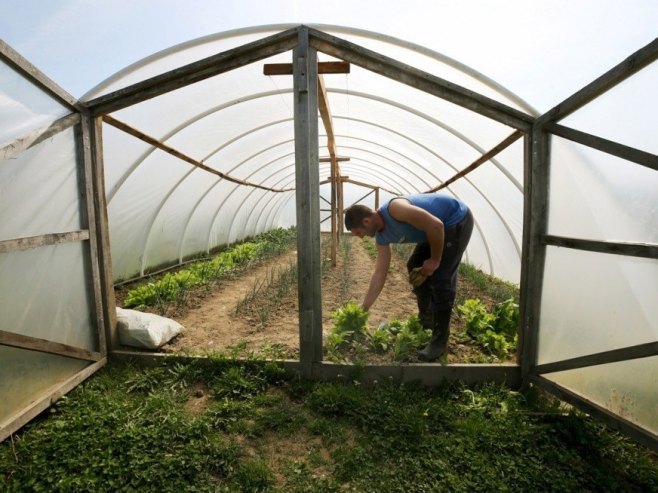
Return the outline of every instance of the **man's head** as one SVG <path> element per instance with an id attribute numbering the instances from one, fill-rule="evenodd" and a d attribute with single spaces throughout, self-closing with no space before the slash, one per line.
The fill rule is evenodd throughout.
<path id="1" fill-rule="evenodd" d="M 365 236 L 374 237 L 375 234 L 381 227 L 377 213 L 365 205 L 355 204 L 345 210 L 345 227 L 355 235 L 361 238 Z"/>

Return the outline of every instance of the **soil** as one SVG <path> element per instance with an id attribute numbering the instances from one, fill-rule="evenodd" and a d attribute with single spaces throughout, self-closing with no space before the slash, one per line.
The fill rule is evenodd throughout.
<path id="1" fill-rule="evenodd" d="M 278 301 L 275 307 L 268 310 L 267 323 L 262 323 L 256 309 L 236 311 L 236 307 L 275 274 L 296 262 L 296 253 L 293 249 L 277 257 L 247 268 L 240 274 L 210 289 L 197 288 L 188 294 L 186 302 L 150 310 L 176 320 L 183 326 L 182 333 L 161 348 L 159 352 L 193 354 L 206 354 L 233 350 L 243 354 L 255 354 L 288 359 L 299 359 L 298 299 L 296 285 L 292 285 L 288 294 Z M 327 334 L 333 326 L 330 313 L 351 300 L 360 302 L 367 289 L 374 266 L 374 258 L 369 252 L 363 240 L 350 235 L 345 235 L 349 250 L 347 255 L 339 248 L 335 268 L 328 260 L 328 237 L 323 237 L 322 319 L 323 333 Z M 405 259 L 394 253 L 385 287 L 369 311 L 368 325 L 372 327 L 394 319 L 404 320 L 418 310 L 408 282 Z M 466 342 L 461 321 L 453 312 L 447 362 L 499 362 Z M 458 282 L 462 297 L 478 297 L 488 304 L 490 300 L 473 291 L 474 287 Z M 392 362 L 392 357 L 372 354 L 366 360 L 371 363 Z M 127 287 L 116 291 L 117 305 L 120 306 Z"/>

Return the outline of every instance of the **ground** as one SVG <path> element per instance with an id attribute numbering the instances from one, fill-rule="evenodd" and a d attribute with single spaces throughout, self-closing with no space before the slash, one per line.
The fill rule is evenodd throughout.
<path id="1" fill-rule="evenodd" d="M 251 306 L 237 311 L 236 307 L 246 304 L 245 300 L 253 296 L 256 291 L 281 271 L 295 264 L 296 252 L 294 248 L 284 254 L 260 263 L 210 289 L 195 289 L 185 302 L 149 310 L 173 318 L 183 326 L 181 334 L 160 349 L 164 353 L 205 354 L 235 348 L 245 351 L 298 360 L 299 354 L 298 307 L 296 286 L 292 286 L 289 292 L 264 312 L 262 305 L 266 300 L 256 299 Z M 323 235 L 322 324 L 325 335 L 333 327 L 331 313 L 349 300 L 360 302 L 367 289 L 374 266 L 374 259 L 365 241 L 347 234 L 344 243 L 339 249 L 335 268 L 329 261 L 329 237 Z M 416 302 L 408 282 L 404 257 L 394 254 L 386 285 L 369 312 L 368 324 L 373 327 L 396 318 L 402 320 L 417 312 Z M 462 323 L 454 312 L 449 347 L 448 362 L 480 362 L 494 361 L 464 339 Z M 485 301 L 486 295 L 471 291 L 475 288 L 460 280 L 458 298 L 478 297 Z M 373 363 L 391 361 L 390 357 L 379 357 L 373 354 L 367 360 Z M 125 290 L 117 290 L 117 303 L 120 307 Z M 264 315 L 268 320 L 262 322 Z"/>

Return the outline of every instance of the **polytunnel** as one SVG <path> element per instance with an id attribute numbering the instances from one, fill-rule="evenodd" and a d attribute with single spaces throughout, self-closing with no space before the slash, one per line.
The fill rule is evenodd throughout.
<path id="1" fill-rule="evenodd" d="M 447 379 L 507 381 L 512 386 L 534 383 L 655 448 L 658 429 L 655 382 L 658 377 L 658 194 L 658 163 L 655 124 L 658 40 L 653 41 L 542 115 L 510 90 L 461 62 L 411 42 L 365 30 L 329 25 L 270 25 L 229 31 L 179 44 L 127 66 L 76 101 L 4 42 L 1 46 L 1 97 L 14 103 L 11 112 L 4 109 L 0 134 L 0 212 L 0 339 L 2 402 L 0 406 L 1 439 L 6 437 L 119 353 L 113 286 L 182 264 L 235 242 L 275 228 L 297 227 L 300 359 L 289 366 L 309 377 L 330 379 L 346 369 L 322 361 L 320 234 L 327 231 L 334 242 L 342 235 L 342 208 L 359 201 L 375 208 L 393 196 L 440 191 L 468 202 L 476 219 L 473 235 L 465 257 L 484 272 L 521 285 L 520 351 L 516 365 L 457 365 L 417 364 L 365 368 L 371 379 L 385 374 L 432 383 Z"/>

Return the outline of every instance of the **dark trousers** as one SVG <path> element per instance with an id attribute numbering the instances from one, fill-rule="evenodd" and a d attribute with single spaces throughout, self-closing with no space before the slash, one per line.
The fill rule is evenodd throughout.
<path id="1" fill-rule="evenodd" d="M 473 216 L 469 209 L 468 215 L 459 223 L 444 230 L 444 249 L 439 267 L 428 280 L 418 287 L 412 288 L 418 300 L 419 310 L 422 314 L 426 310 L 433 312 L 452 309 L 456 295 L 458 267 L 470 239 L 473 227 Z M 425 260 L 431 258 L 431 251 L 429 243 L 418 243 L 406 264 L 409 272 L 414 268 L 421 266 Z"/>

